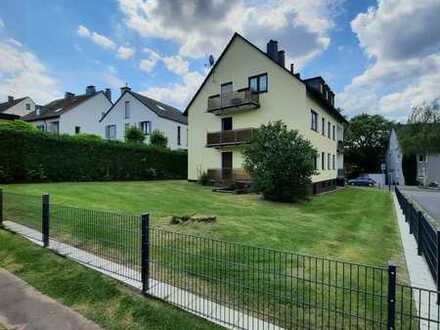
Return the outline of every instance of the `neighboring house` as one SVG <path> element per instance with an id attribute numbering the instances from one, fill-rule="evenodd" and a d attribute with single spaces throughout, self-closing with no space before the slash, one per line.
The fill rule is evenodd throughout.
<path id="1" fill-rule="evenodd" d="M 25 97 L 16 99 L 12 96 L 8 96 L 8 101 L 0 104 L 0 113 L 7 115 L 14 115 L 22 117 L 34 111 L 36 106 L 33 100 L 29 97 Z"/>
<path id="2" fill-rule="evenodd" d="M 288 71 L 285 67 L 285 52 L 278 49 L 277 42 L 272 40 L 267 45 L 267 53 L 262 51 L 243 37 L 236 33 L 228 44 L 184 112 L 188 117 L 189 129 L 188 180 L 197 180 L 203 173 L 207 173 L 210 178 L 217 181 L 246 181 L 250 179 L 244 170 L 242 148 L 250 139 L 255 129 L 271 121 L 282 120 L 289 128 L 298 130 L 301 135 L 310 141 L 317 150 L 319 155 L 315 160 L 315 166 L 320 173 L 312 177 L 314 193 L 334 189 L 338 177 L 343 177 L 344 166 L 342 141 L 346 119 L 334 108 L 334 94 L 322 78 L 318 77 L 302 80 L 299 74 L 293 73 L 293 64 Z"/>
<path id="3" fill-rule="evenodd" d="M 146 137 L 145 142 L 149 143 L 149 136 L 153 130 L 160 130 L 168 139 L 168 147 L 173 150 L 178 149 L 187 149 L 187 119 L 182 112 L 173 107 L 132 91 L 128 86 L 121 88 L 121 95 L 111 108 L 104 114 L 100 121 L 101 127 L 101 134 L 107 139 L 124 141 L 126 129 L 132 126 L 136 126 L 142 130 Z"/>
<path id="4" fill-rule="evenodd" d="M 109 109 L 112 105 L 111 98 L 111 92 L 109 89 L 97 92 L 94 86 L 87 86 L 85 94 L 80 95 L 76 95 L 67 91 L 64 98 L 55 100 L 43 106 L 37 106 L 35 111 L 23 117 L 22 119 L 31 123 L 42 131 L 54 133 L 75 134 L 83 133 L 101 135 L 101 128 L 99 121 L 103 113 Z"/>
<path id="5" fill-rule="evenodd" d="M 399 140 L 403 138 L 404 134 L 409 134 L 405 129 L 406 125 L 399 125 L 391 130 L 386 157 L 387 169 L 387 179 L 389 179 L 391 184 L 401 185 L 410 184 L 405 182 L 404 172 L 405 164 L 403 161 L 404 157 L 404 153 Z M 425 154 L 420 152 L 415 155 L 415 170 L 413 174 L 418 183 L 425 186 L 435 182 L 440 184 L 440 154 Z M 407 168 L 406 171 L 411 176 L 411 168 Z M 407 162 L 407 166 L 410 167 L 411 162 Z"/>

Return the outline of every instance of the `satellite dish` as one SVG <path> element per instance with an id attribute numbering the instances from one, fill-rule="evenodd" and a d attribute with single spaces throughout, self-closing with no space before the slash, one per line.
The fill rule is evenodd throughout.
<path id="1" fill-rule="evenodd" d="M 215 62 L 214 57 L 213 55 L 209 55 L 209 65 L 212 66 L 213 66 L 214 62 Z"/>

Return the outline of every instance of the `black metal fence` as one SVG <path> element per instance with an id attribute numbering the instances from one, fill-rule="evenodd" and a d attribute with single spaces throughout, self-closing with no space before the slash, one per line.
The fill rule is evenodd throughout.
<path id="1" fill-rule="evenodd" d="M 437 292 L 409 286 L 399 283 L 396 267 L 391 264 L 386 267 L 376 267 L 228 242 L 181 233 L 150 225 L 148 215 L 133 216 L 64 206 L 50 203 L 48 196 L 41 198 L 0 191 L 0 219 L 7 227 L 24 234 L 32 232 L 31 236 L 38 234 L 48 247 L 75 260 L 140 288 L 145 294 L 154 296 L 199 315 L 232 327 L 246 329 L 415 329 L 427 324 L 433 329 L 439 329 L 438 306 L 435 299 Z"/>
<path id="2" fill-rule="evenodd" d="M 437 290 L 440 291 L 440 232 L 429 222 L 424 214 L 419 210 L 404 196 L 396 186 L 395 193 L 401 208 L 405 216 L 405 220 L 409 225 L 409 232 L 414 235 L 417 243 L 417 249 L 418 255 L 423 255 L 428 265 L 432 275 L 437 285 Z"/>

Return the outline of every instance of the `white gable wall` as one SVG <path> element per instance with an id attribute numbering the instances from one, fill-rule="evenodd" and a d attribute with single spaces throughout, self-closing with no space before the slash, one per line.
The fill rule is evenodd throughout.
<path id="1" fill-rule="evenodd" d="M 106 126 L 111 125 L 116 125 L 116 139 L 124 142 L 125 132 L 125 125 L 128 124 L 131 126 L 139 127 L 139 123 L 143 121 L 151 121 L 151 130 L 160 130 L 168 139 L 168 147 L 173 150 L 178 149 L 187 149 L 187 125 L 163 118 L 159 116 L 151 110 L 129 93 L 125 93 L 121 99 L 120 98 L 113 108 L 105 117 L 100 124 L 100 135 L 105 138 L 105 134 Z M 130 114 L 129 118 L 125 119 L 125 101 L 129 101 Z M 178 126 L 181 126 L 181 145 L 177 145 L 177 134 Z M 148 136 L 146 136 L 145 142 L 149 143 Z"/>
<path id="2" fill-rule="evenodd" d="M 5 111 L 2 113 L 8 114 L 12 114 L 16 115 L 21 116 L 27 115 L 35 110 L 35 104 L 33 100 L 29 97 L 26 97 L 25 99 L 13 106 L 9 108 Z M 26 104 L 30 104 L 30 110 L 26 110 Z"/>

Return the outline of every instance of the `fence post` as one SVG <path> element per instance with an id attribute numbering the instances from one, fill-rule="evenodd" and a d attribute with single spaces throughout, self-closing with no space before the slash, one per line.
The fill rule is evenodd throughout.
<path id="1" fill-rule="evenodd" d="M 48 248 L 49 244 L 49 223 L 50 219 L 49 212 L 49 194 L 43 194 L 42 197 L 42 230 L 43 246 Z"/>
<path id="2" fill-rule="evenodd" d="M 396 267 L 394 263 L 393 262 L 389 262 L 388 269 L 388 287 L 387 310 L 387 329 L 390 330 L 394 329 L 395 325 L 395 321 L 396 289 Z"/>
<path id="3" fill-rule="evenodd" d="M 149 288 L 149 281 L 150 273 L 149 275 L 150 255 L 149 251 L 150 241 L 149 214 L 143 214 L 141 217 L 141 235 L 142 239 L 141 254 L 141 268 L 142 290 L 143 294 L 146 294 Z"/>
<path id="4" fill-rule="evenodd" d="M 4 225 L 3 224 L 3 191 L 0 187 L 0 226 Z"/>
<path id="5" fill-rule="evenodd" d="M 422 246 L 421 233 L 422 223 L 423 213 L 420 211 L 418 211 L 417 214 L 416 219 L 417 217 L 417 235 L 416 239 L 417 247 L 417 253 L 420 257 L 422 254 Z"/>

